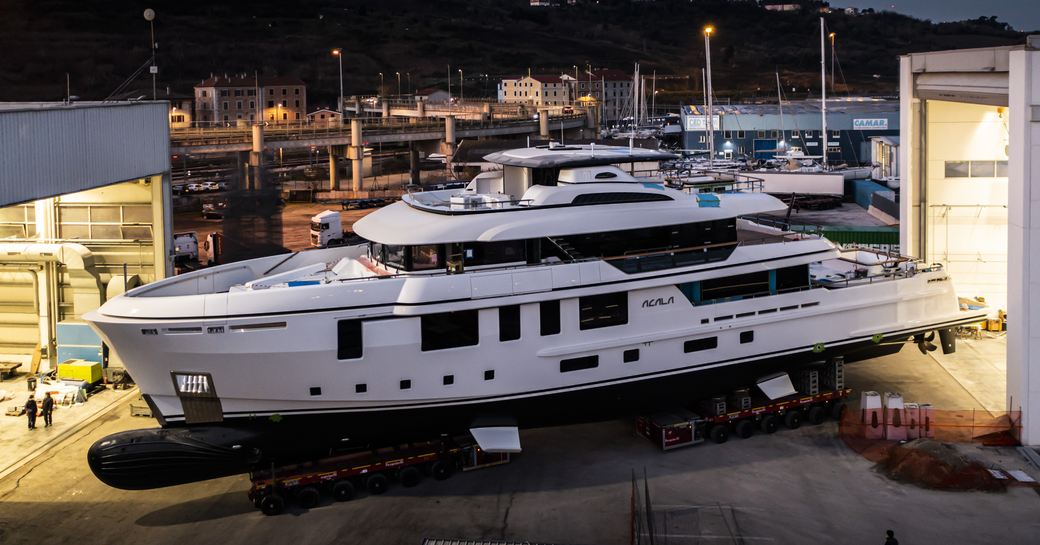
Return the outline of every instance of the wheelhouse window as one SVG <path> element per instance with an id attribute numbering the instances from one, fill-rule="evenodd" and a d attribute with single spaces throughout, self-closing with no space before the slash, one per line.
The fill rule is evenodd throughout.
<path id="1" fill-rule="evenodd" d="M 777 293 L 782 293 L 804 289 L 809 287 L 809 275 L 808 264 L 782 268 L 775 271 L 775 285 Z"/>
<path id="2" fill-rule="evenodd" d="M 479 323 L 477 310 L 460 311 L 432 314 L 421 316 L 421 351 L 427 351 L 438 350 L 477 345 L 479 341 Z"/>
<path id="3" fill-rule="evenodd" d="M 759 272 L 705 280 L 700 282 L 700 290 L 701 300 L 705 302 L 728 300 L 734 300 L 750 296 L 770 294 L 770 275 L 768 270 Z"/>
<path id="4" fill-rule="evenodd" d="M 337 322 L 337 339 L 338 343 L 337 352 L 337 356 L 340 360 L 361 358 L 363 354 L 362 320 L 341 320 Z"/>
<path id="5" fill-rule="evenodd" d="M 621 292 L 582 297 L 579 298 L 579 324 L 581 330 L 586 330 L 628 324 L 628 292 Z"/>
<path id="6" fill-rule="evenodd" d="M 499 308 L 499 340 L 502 342 L 517 340 L 521 338 L 520 305 L 511 305 Z"/>
<path id="7" fill-rule="evenodd" d="M 463 257 L 465 266 L 474 266 L 487 265 L 525 261 L 524 240 L 515 241 L 489 242 L 471 242 L 463 244 Z"/>
<path id="8" fill-rule="evenodd" d="M 540 318 L 540 334 L 543 336 L 559 334 L 561 331 L 560 308 L 560 300 L 544 301 L 539 304 Z"/>
<path id="9" fill-rule="evenodd" d="M 442 268 L 444 267 L 443 245 L 421 245 L 409 247 L 410 259 L 411 263 L 408 270 L 426 270 Z"/>

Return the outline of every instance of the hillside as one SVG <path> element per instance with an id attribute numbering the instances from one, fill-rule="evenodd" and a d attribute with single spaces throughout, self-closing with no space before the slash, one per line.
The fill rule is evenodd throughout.
<path id="1" fill-rule="evenodd" d="M 411 75 L 412 88 L 445 83 L 450 64 L 455 87 L 460 66 L 465 71 L 467 95 L 494 94 L 496 78 L 504 74 L 573 71 L 573 64 L 630 69 L 632 62 L 641 62 L 645 73 L 680 77 L 658 83 L 676 99 L 699 97 L 703 47 L 700 29 L 710 21 L 717 29 L 711 57 L 719 96 L 773 95 L 775 70 L 780 72 L 786 88 L 815 86 L 819 65 L 817 16 L 811 12 L 769 13 L 750 1 L 700 0 L 662 0 L 650 3 L 611 0 L 554 8 L 529 8 L 527 0 L 440 1 L 406 0 L 297 0 L 293 2 L 226 0 L 221 2 L 181 0 L 83 2 L 70 0 L 4 0 L 0 30 L 0 100 L 54 100 L 63 97 L 66 72 L 70 74 L 72 93 L 84 99 L 102 99 L 148 59 L 148 25 L 141 15 L 144 7 L 155 8 L 160 86 L 183 92 L 211 73 L 261 73 L 299 76 L 308 82 L 311 106 L 329 104 L 338 93 L 338 68 L 330 48 L 343 47 L 346 94 L 374 93 L 383 71 L 387 92 L 396 92 L 396 72 Z M 897 85 L 897 55 L 907 52 L 1023 43 L 1024 36 L 991 19 L 937 25 L 890 12 L 855 16 L 827 14 L 828 28 L 837 33 L 837 52 L 850 93 L 894 93 Z M 137 87 L 151 85 L 145 72 Z"/>

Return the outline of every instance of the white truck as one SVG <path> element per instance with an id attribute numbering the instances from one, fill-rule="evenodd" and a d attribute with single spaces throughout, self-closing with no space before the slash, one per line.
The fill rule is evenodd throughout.
<path id="1" fill-rule="evenodd" d="M 197 233 L 193 231 L 187 232 L 175 233 L 173 238 L 174 246 L 174 264 L 182 266 L 193 262 L 197 263 L 199 258 L 199 245 Z"/>
<path id="2" fill-rule="evenodd" d="M 329 210 L 325 210 L 311 218 L 310 231 L 312 246 L 321 248 L 344 245 L 345 239 L 339 212 Z"/>

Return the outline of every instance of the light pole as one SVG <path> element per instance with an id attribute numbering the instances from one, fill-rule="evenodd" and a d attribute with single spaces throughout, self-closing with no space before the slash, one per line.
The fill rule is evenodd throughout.
<path id="1" fill-rule="evenodd" d="M 406 72 L 407 85 L 406 89 L 411 93 L 413 92 L 411 84 L 410 76 L 410 72 Z"/>
<path id="2" fill-rule="evenodd" d="M 578 90 L 579 84 L 579 69 L 577 65 L 571 65 L 574 69 L 575 73 L 574 83 L 573 96 L 572 104 L 576 104 L 579 96 Z"/>
<path id="3" fill-rule="evenodd" d="M 156 86 L 156 80 L 158 69 L 155 63 L 156 57 L 156 44 L 154 34 L 154 21 L 156 14 L 154 10 L 149 8 L 144 10 L 143 15 L 144 19 L 148 21 L 150 26 L 150 48 L 152 53 L 151 58 L 151 65 L 149 69 L 152 79 L 153 101 L 157 99 Z"/>
<path id="4" fill-rule="evenodd" d="M 447 65 L 448 71 L 447 84 L 448 90 L 447 88 L 448 96 L 448 106 L 450 112 L 451 106 L 452 101 L 451 94 L 451 78 L 452 74 L 451 71 L 450 64 Z"/>
<path id="5" fill-rule="evenodd" d="M 396 72 L 398 92 L 396 97 L 400 98 L 401 94 L 401 76 L 400 71 Z"/>
<path id="6" fill-rule="evenodd" d="M 342 51 L 339 47 L 332 50 L 332 55 L 338 58 L 339 66 L 339 85 L 340 89 L 339 100 L 339 109 L 341 116 L 341 124 L 345 118 L 344 111 L 344 95 L 343 78 Z"/>
<path id="7" fill-rule="evenodd" d="M 384 83 L 384 74 L 381 72 L 378 73 L 380 80 L 380 84 L 377 95 L 380 98 L 382 98 L 382 94 Z"/>
<path id="8" fill-rule="evenodd" d="M 708 135 L 709 168 L 713 168 L 714 156 L 714 132 L 712 114 L 713 99 L 712 94 L 711 62 L 710 51 L 710 38 L 714 31 L 713 26 L 709 25 L 703 29 L 705 45 L 705 50 L 707 83 L 706 89 L 707 99 L 707 114 L 706 123 Z"/>
<path id="9" fill-rule="evenodd" d="M 831 89 L 834 93 L 834 74 L 835 52 L 835 39 L 836 35 L 834 32 L 830 32 L 829 34 L 831 50 Z"/>
<path id="10" fill-rule="evenodd" d="M 465 101 L 464 100 L 464 84 L 463 71 L 460 67 L 458 70 L 460 77 L 460 98 L 459 100 L 460 104 Z"/>

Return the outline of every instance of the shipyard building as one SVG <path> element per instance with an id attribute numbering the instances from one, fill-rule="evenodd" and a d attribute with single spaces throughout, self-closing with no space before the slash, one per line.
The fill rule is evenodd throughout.
<path id="1" fill-rule="evenodd" d="M 746 158 L 765 160 L 797 148 L 809 156 L 823 155 L 823 145 L 820 104 L 819 100 L 785 102 L 781 107 L 776 104 L 738 104 L 714 106 L 712 112 L 715 150 L 718 158 Z M 871 162 L 871 137 L 896 137 L 899 133 L 899 104 L 894 101 L 863 98 L 827 99 L 827 129 L 829 133 L 825 147 L 828 160 L 837 163 L 862 164 Z M 691 105 L 682 108 L 683 148 L 687 150 L 707 150 L 708 124 L 705 106 Z"/>

